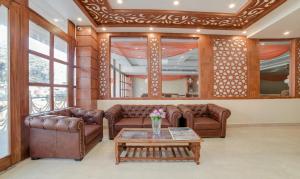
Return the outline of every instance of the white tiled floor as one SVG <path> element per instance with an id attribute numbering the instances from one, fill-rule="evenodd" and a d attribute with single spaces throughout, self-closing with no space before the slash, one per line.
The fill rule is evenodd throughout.
<path id="1" fill-rule="evenodd" d="M 80 179 L 78 178 L 105 179 L 151 179 L 155 178 L 172 179 L 211 179 L 286 179 L 300 179 L 300 126 L 282 126 L 280 127 L 242 127 L 228 128 L 227 138 L 223 139 L 216 138 L 212 139 L 204 139 L 201 154 L 201 164 L 198 166 L 191 162 L 134 162 L 122 163 L 116 167 L 114 160 L 114 156 L 113 141 L 105 140 L 97 145 L 80 163 L 73 160 L 55 159 L 43 159 L 35 161 L 28 159 L 18 164 L 0 175 L 0 179 Z"/>

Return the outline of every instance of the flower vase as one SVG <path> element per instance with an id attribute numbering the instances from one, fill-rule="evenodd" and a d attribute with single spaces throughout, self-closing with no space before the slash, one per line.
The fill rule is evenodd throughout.
<path id="1" fill-rule="evenodd" d="M 152 124 L 152 128 L 154 136 L 155 135 L 160 135 L 161 127 L 161 120 L 162 122 L 161 118 L 155 117 L 156 118 L 151 118 Z"/>

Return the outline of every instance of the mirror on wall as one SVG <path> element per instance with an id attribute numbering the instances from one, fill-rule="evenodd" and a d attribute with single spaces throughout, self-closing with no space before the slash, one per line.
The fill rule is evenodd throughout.
<path id="1" fill-rule="evenodd" d="M 111 50 L 110 65 L 111 98 L 127 98 L 144 97 L 148 97 L 148 84 L 147 73 L 148 75 L 147 66 L 148 66 L 147 59 L 147 37 L 111 37 Z"/>
<path id="2" fill-rule="evenodd" d="M 289 77 L 290 73 L 290 64 L 291 58 L 290 54 L 291 46 L 291 41 L 261 41 L 259 44 L 259 48 L 260 70 L 260 92 L 261 96 L 282 96 L 280 97 L 290 96 L 290 81 Z"/>
<path id="3" fill-rule="evenodd" d="M 198 97 L 199 91 L 199 61 L 198 38 L 161 38 L 162 62 L 162 96 L 168 98 L 185 98 Z"/>

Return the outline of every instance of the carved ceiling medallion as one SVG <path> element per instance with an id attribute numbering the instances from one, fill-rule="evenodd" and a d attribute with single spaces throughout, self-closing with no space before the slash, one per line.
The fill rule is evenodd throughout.
<path id="1" fill-rule="evenodd" d="M 194 12 L 178 11 L 156 10 L 132 10 L 112 9 L 107 0 L 74 0 L 81 9 L 88 15 L 95 25 L 102 26 L 100 25 L 113 26 L 147 26 L 192 28 L 199 27 L 197 28 L 218 29 L 242 29 L 246 28 L 267 14 L 286 1 L 287 0 L 250 0 L 245 7 L 235 14 L 223 13 L 212 13 Z"/>

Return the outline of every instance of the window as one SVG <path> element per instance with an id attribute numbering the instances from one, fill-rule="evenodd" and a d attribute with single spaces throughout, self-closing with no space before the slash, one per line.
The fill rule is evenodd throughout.
<path id="1" fill-rule="evenodd" d="M 50 83 L 50 79 L 49 60 L 43 58 L 35 55 L 29 54 L 29 81 L 33 83 Z"/>
<path id="2" fill-rule="evenodd" d="M 29 24 L 30 28 L 29 35 L 29 49 L 42 54 L 47 55 L 49 56 L 50 54 L 50 32 L 49 32 L 43 28 L 34 23 L 30 21 Z"/>
<path id="3" fill-rule="evenodd" d="M 68 106 L 68 68 L 69 64 L 68 59 L 68 43 L 64 40 L 56 36 L 50 32 L 31 21 L 30 20 L 29 27 L 30 32 L 29 47 L 29 82 L 30 112 L 31 114 L 45 112 L 45 111 L 62 109 Z M 49 42 L 53 42 L 52 44 Z"/>
<path id="4" fill-rule="evenodd" d="M 8 10 L 5 6 L 0 6 L 0 159 L 5 157 L 9 155 L 10 153 L 10 137 L 9 132 L 10 134 L 9 127 L 9 93 L 9 48 L 8 21 Z"/>
<path id="5" fill-rule="evenodd" d="M 111 37 L 111 62 L 110 60 L 111 67 L 111 97 L 123 98 L 140 97 L 148 97 L 147 70 L 147 38 L 141 37 Z"/>
<path id="6" fill-rule="evenodd" d="M 262 96 L 290 96 L 290 78 L 289 80 L 290 72 L 290 62 L 291 58 L 290 55 L 290 51 L 291 41 L 261 41 L 259 47 L 260 69 L 260 92 Z"/>
<path id="7" fill-rule="evenodd" d="M 190 38 L 182 38 L 178 39 L 172 38 L 161 38 L 162 58 L 162 96 L 169 98 L 194 97 L 198 97 L 199 91 L 199 58 L 198 43 L 198 39 Z"/>

